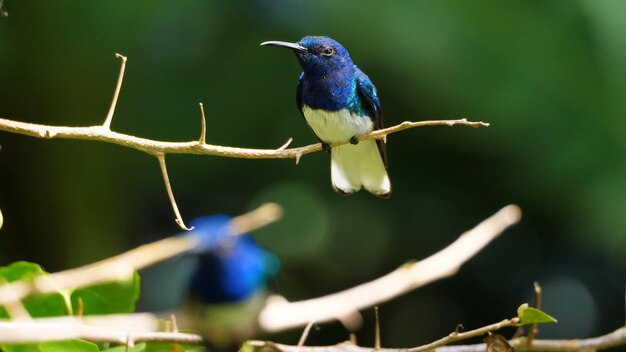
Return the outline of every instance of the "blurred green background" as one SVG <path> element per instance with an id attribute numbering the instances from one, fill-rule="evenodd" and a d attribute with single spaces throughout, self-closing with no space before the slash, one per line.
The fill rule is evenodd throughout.
<path id="1" fill-rule="evenodd" d="M 540 337 L 585 337 L 605 333 L 623 324 L 626 253 L 626 2 L 617 0 L 559 1 L 187 1 L 4 1 L 9 16 L 0 18 L 0 117 L 56 125 L 94 125 L 104 121 L 120 67 L 114 52 L 129 56 L 124 85 L 112 125 L 113 130 L 153 139 L 184 141 L 198 138 L 200 119 L 197 102 L 203 101 L 207 111 L 207 143 L 273 149 L 292 136 L 296 147 L 315 141 L 296 109 L 294 95 L 299 69 L 294 56 L 284 51 L 258 47 L 265 40 L 295 41 L 305 35 L 328 35 L 340 41 L 377 86 L 388 126 L 402 121 L 466 117 L 492 123 L 490 128 L 442 127 L 418 128 L 388 138 L 389 170 L 395 194 L 387 201 L 363 192 L 347 198 L 334 194 L 330 186 L 328 157 L 323 152 L 305 156 L 297 166 L 293 160 L 250 160 L 200 156 L 170 156 L 168 161 L 171 182 L 185 220 L 211 213 L 239 214 L 267 200 L 285 205 L 285 220 L 254 235 L 258 240 L 281 257 L 283 269 L 273 286 L 292 301 L 334 292 L 385 274 L 407 260 L 427 257 L 506 204 L 518 203 L 524 211 L 523 222 L 489 246 L 455 276 L 381 305 L 382 339 L 384 346 L 414 346 L 450 333 L 459 322 L 470 329 L 514 315 L 518 304 L 532 300 L 532 282 L 537 279 L 544 288 L 544 308 L 560 322 L 541 329 Z M 0 266 L 16 260 L 36 261 L 52 272 L 89 263 L 177 231 L 156 160 L 136 151 L 102 143 L 60 140 L 45 141 L 1 132 L 0 137 L 0 205 L 6 221 L 0 235 Z M 335 343 L 347 338 L 347 332 L 337 323 L 329 323 L 312 332 L 308 344 Z M 142 309 L 156 308 L 168 289 L 142 291 Z M 369 310 L 358 336 L 360 343 L 373 343 L 373 312 Z M 295 344 L 300 331 L 270 337 Z"/>

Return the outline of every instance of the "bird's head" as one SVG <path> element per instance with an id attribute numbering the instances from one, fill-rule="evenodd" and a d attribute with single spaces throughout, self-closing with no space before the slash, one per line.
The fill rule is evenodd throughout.
<path id="1" fill-rule="evenodd" d="M 313 77 L 321 77 L 334 72 L 339 71 L 347 67 L 351 68 L 353 64 L 347 50 L 339 43 L 331 38 L 323 36 L 306 36 L 296 43 L 283 42 L 279 41 L 270 41 L 262 43 L 263 46 L 275 46 L 287 48 L 293 50 L 306 76 Z"/>

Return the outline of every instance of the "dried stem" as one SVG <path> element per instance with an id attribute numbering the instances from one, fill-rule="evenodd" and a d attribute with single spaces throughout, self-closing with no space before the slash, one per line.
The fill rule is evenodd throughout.
<path id="1" fill-rule="evenodd" d="M 159 162 L 160 167 L 162 175 L 168 196 L 175 215 L 175 221 L 181 229 L 188 231 L 194 228 L 189 228 L 185 225 L 183 220 L 181 216 L 172 190 L 171 185 L 169 178 L 164 154 L 157 154 L 156 156 Z"/>
<path id="2" fill-rule="evenodd" d="M 534 307 L 537 309 L 541 309 L 541 301 L 542 291 L 541 287 L 538 282 L 534 282 L 534 296 L 535 302 Z M 526 342 L 529 345 L 531 345 L 535 337 L 538 332 L 538 326 L 536 323 L 530 325 L 528 334 Z"/>
<path id="3" fill-rule="evenodd" d="M 434 281 L 453 275 L 459 269 L 461 265 L 472 257 L 510 226 L 518 222 L 521 215 L 520 209 L 514 205 L 509 205 L 482 222 L 471 230 L 463 234 L 453 243 L 439 252 L 419 262 L 409 262 L 392 272 L 382 277 L 367 283 L 333 294 L 313 299 L 296 302 L 288 302 L 284 298 L 270 297 L 266 305 L 261 312 L 259 318 L 259 324 L 262 329 L 269 331 L 277 331 L 304 325 L 311 321 L 322 322 L 349 316 L 361 309 L 381 303 Z"/>
<path id="4" fill-rule="evenodd" d="M 74 289 L 105 282 L 128 280 L 136 271 L 161 261 L 194 249 L 201 241 L 201 235 L 191 232 L 181 236 L 174 236 L 142 246 L 116 256 L 78 268 L 38 277 L 31 281 L 16 281 L 0 286 L 0 305 L 10 305 L 31 295 L 57 292 L 64 289 Z M 278 219 L 281 212 L 276 210 L 277 204 L 265 204 L 249 213 L 237 217 L 227 227 L 234 229 L 235 234 L 247 232 L 266 225 Z"/>

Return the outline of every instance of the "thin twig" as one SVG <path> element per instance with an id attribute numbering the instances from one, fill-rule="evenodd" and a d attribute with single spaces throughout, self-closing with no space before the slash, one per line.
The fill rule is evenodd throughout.
<path id="1" fill-rule="evenodd" d="M 188 231 L 192 230 L 193 228 L 189 228 L 185 225 L 183 220 L 181 216 L 172 190 L 171 185 L 169 178 L 164 154 L 157 154 L 156 156 L 158 160 L 160 168 L 164 182 L 169 199 L 175 215 L 175 221 L 181 229 Z"/>
<path id="2" fill-rule="evenodd" d="M 259 326 L 266 331 L 277 331 L 304 325 L 311 321 L 323 322 L 347 316 L 361 309 L 381 303 L 429 283 L 452 275 L 457 272 L 461 265 L 471 258 L 506 229 L 519 221 L 521 214 L 520 208 L 514 205 L 509 205 L 482 222 L 474 228 L 463 234 L 453 243 L 439 252 L 419 262 L 409 262 L 392 272 L 382 277 L 367 283 L 333 294 L 313 299 L 296 302 L 291 302 L 271 296 L 259 316 Z"/>
<path id="3" fill-rule="evenodd" d="M 311 329 L 315 322 L 314 321 L 310 321 L 306 326 L 300 338 L 297 346 L 300 347 L 304 346 L 304 344 L 309 334 Z"/>
<path id="4" fill-rule="evenodd" d="M 379 315 L 379 308 L 377 305 L 375 308 L 374 306 L 375 312 L 375 337 L 374 350 L 378 352 L 381 348 L 380 326 Z"/>
<path id="5" fill-rule="evenodd" d="M 541 287 L 538 282 L 534 282 L 533 286 L 534 288 L 534 296 L 535 302 L 534 307 L 537 309 L 541 309 L 541 300 L 542 292 Z M 528 334 L 526 342 L 528 345 L 532 345 L 533 340 L 538 332 L 538 324 L 535 323 L 530 325 Z"/>
<path id="6" fill-rule="evenodd" d="M 508 342 L 518 352 L 531 352 L 548 351 L 557 352 L 584 351 L 589 350 L 594 351 L 617 347 L 626 345 L 626 327 L 622 327 L 611 333 L 597 337 L 585 339 L 574 339 L 552 340 L 536 339 L 531 346 L 526 344 L 525 338 L 518 338 Z M 330 346 L 303 346 L 301 347 L 274 343 L 274 342 L 252 340 L 246 342 L 244 347 L 250 347 L 246 351 L 257 352 L 361 352 L 372 352 L 372 348 L 358 346 L 350 341 Z M 486 352 L 486 346 L 483 342 L 479 344 L 446 346 L 437 347 L 430 350 L 436 352 Z M 378 352 L 411 352 L 423 346 L 415 348 L 383 348 Z M 505 323 L 503 327 L 510 326 Z"/>
<path id="7" fill-rule="evenodd" d="M 172 342 L 190 344 L 198 344 L 204 342 L 200 335 L 172 332 L 158 332 L 154 331 L 158 326 L 156 318 L 144 315 L 110 316 L 111 321 L 107 322 L 107 316 L 82 317 L 42 318 L 26 322 L 6 321 L 0 321 L 0 343 L 17 343 L 74 339 L 82 339 L 97 342 L 111 342 L 125 345 L 129 341 L 133 343 L 142 342 Z"/>
<path id="8" fill-rule="evenodd" d="M 110 127 L 119 95 L 121 90 L 121 88 L 123 81 L 127 57 L 124 56 L 116 52 L 116 57 L 121 59 L 121 64 L 115 91 L 113 97 L 108 113 L 102 127 L 107 130 L 110 130 Z"/>
<path id="9" fill-rule="evenodd" d="M 145 245 L 136 248 L 116 256 L 78 268 L 64 271 L 49 275 L 38 276 L 31 281 L 16 281 L 0 286 L 0 305 L 6 306 L 31 295 L 52 293 L 67 289 L 75 289 L 105 282 L 120 281 L 128 281 L 136 271 L 161 261 L 195 249 L 201 241 L 201 235 L 191 232 L 181 236 L 170 237 Z M 233 218 L 231 223 L 227 227 L 237 234 L 248 232 L 277 220 L 282 212 L 276 211 L 277 205 L 272 203 L 262 205 L 249 213 Z"/>

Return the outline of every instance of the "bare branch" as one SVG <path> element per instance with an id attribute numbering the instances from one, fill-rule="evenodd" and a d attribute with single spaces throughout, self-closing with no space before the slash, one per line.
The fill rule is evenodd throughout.
<path id="1" fill-rule="evenodd" d="M 39 138 L 49 139 L 56 138 L 106 142 L 138 150 L 152 155 L 163 154 L 185 154 L 208 155 L 237 158 L 260 159 L 299 159 L 301 156 L 322 150 L 320 143 L 299 147 L 283 149 L 255 149 L 213 145 L 209 144 L 200 144 L 196 141 L 182 142 L 170 142 L 151 140 L 108 130 L 102 126 L 78 127 L 54 126 L 21 122 L 8 119 L 0 118 L 0 130 L 13 133 Z M 382 138 L 386 135 L 411 128 L 430 126 L 454 126 L 458 125 L 474 127 L 488 126 L 489 124 L 482 122 L 472 122 L 465 119 L 457 120 L 439 120 L 414 122 L 406 121 L 398 125 L 359 136 L 359 140 Z M 331 145 L 338 146 L 349 142 Z"/>
<path id="2" fill-rule="evenodd" d="M 102 126 L 105 130 L 110 130 L 110 127 L 115 110 L 115 109 L 120 92 L 123 80 L 125 69 L 127 59 L 128 58 L 120 54 L 116 53 L 116 57 L 121 59 L 121 63 L 120 70 L 116 87 L 111 104 L 109 111 L 105 120 Z"/>
<path id="3" fill-rule="evenodd" d="M 198 344 L 204 342 L 200 335 L 172 332 L 157 332 L 158 324 L 156 317 L 146 313 L 140 314 L 100 316 L 47 318 L 40 318 L 25 322 L 7 321 L 0 321 L 0 343 L 18 343 L 46 341 L 54 341 L 72 339 L 82 339 L 97 342 L 111 342 L 119 344 L 125 344 L 129 341 L 134 342 L 167 342 L 191 344 Z"/>
<path id="4" fill-rule="evenodd" d="M 31 281 L 16 281 L 0 286 L 0 305 L 9 305 L 30 295 L 52 293 L 67 289 L 74 289 L 105 282 L 120 281 L 126 281 L 132 276 L 133 272 L 180 254 L 187 252 L 196 248 L 201 241 L 201 236 L 193 231 L 182 236 L 169 237 L 134 249 L 116 256 L 78 268 L 64 271 L 49 275 L 39 276 Z M 250 231 L 268 224 L 278 219 L 281 212 L 276 210 L 277 204 L 270 203 L 271 205 L 265 204 L 249 213 L 237 217 L 227 227 L 235 229 L 235 233 L 239 231 Z"/>
<path id="5" fill-rule="evenodd" d="M 557 352 L 597 350 L 607 349 L 626 345 L 626 327 L 622 327 L 611 333 L 597 337 L 585 339 L 574 339 L 552 340 L 536 339 L 531 346 L 526 344 L 525 338 L 519 338 L 509 341 L 510 345 L 518 352 L 529 352 L 550 351 Z M 257 352 L 363 352 L 372 352 L 372 347 L 362 347 L 350 342 L 346 342 L 331 346 L 302 346 L 302 347 L 272 343 L 274 342 L 252 340 L 245 343 L 244 348 L 249 347 L 246 351 Z M 486 345 L 483 343 L 477 344 L 449 346 L 442 346 L 434 348 L 431 347 L 430 351 L 441 352 L 486 352 Z M 413 348 L 383 348 L 378 352 L 413 352 L 424 346 Z M 493 327 L 498 324 L 504 324 L 500 327 L 512 326 L 508 324 L 517 318 L 509 319 L 499 323 L 488 326 Z M 485 328 L 473 330 L 477 331 Z"/>
<path id="6" fill-rule="evenodd" d="M 184 230 L 188 231 L 194 228 L 188 228 L 184 223 L 175 200 L 168 174 L 165 159 L 165 154 L 157 154 L 156 156 L 159 162 L 160 167 L 162 175 L 170 202 L 175 215 L 175 221 L 183 231 Z"/>
<path id="7" fill-rule="evenodd" d="M 259 315 L 259 324 L 262 329 L 269 331 L 276 331 L 304 325 L 311 321 L 324 322 L 346 316 L 361 309 L 381 303 L 429 283 L 452 275 L 458 271 L 459 267 L 473 256 L 510 226 L 518 222 L 521 216 L 520 208 L 514 205 L 509 205 L 482 222 L 474 228 L 463 234 L 453 243 L 439 252 L 419 262 L 409 262 L 387 275 L 367 283 L 330 295 L 298 302 L 288 302 L 284 299 L 277 299 L 272 295 Z"/>
<path id="8" fill-rule="evenodd" d="M 447 336 L 425 345 L 407 349 L 406 352 L 419 352 L 431 350 L 454 342 L 463 340 L 474 337 L 481 336 L 487 333 L 501 329 L 505 327 L 514 326 L 519 323 L 519 318 L 513 318 L 511 319 L 506 319 L 500 322 L 492 324 L 476 329 L 460 333 L 455 331 L 451 333 Z"/>
<path id="9" fill-rule="evenodd" d="M 127 58 L 119 53 L 115 55 L 122 60 L 115 90 L 109 111 L 103 124 L 98 126 L 80 127 L 55 126 L 29 123 L 0 118 L 0 130 L 39 138 L 50 139 L 54 138 L 65 139 L 74 139 L 105 142 L 139 150 L 148 154 L 156 156 L 159 160 L 169 198 L 175 214 L 177 224 L 183 229 L 187 229 L 179 213 L 167 176 L 164 158 L 165 154 L 196 154 L 240 158 L 252 158 L 256 159 L 271 158 L 294 158 L 297 165 L 302 155 L 322 150 L 320 143 L 310 145 L 302 147 L 287 149 L 292 139 L 277 149 L 251 149 L 212 145 L 206 144 L 206 120 L 202 103 L 199 103 L 202 117 L 200 138 L 196 141 L 186 142 L 168 142 L 146 139 L 112 131 L 110 127 L 123 81 Z M 385 140 L 388 134 L 414 127 L 442 125 L 448 126 L 461 125 L 476 127 L 490 125 L 483 122 L 470 122 L 465 119 L 453 120 L 410 122 L 406 121 L 402 124 L 360 136 L 359 140 L 378 138 Z M 332 145 L 337 146 L 345 143 Z"/>

